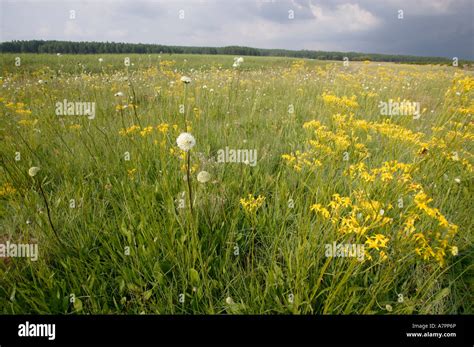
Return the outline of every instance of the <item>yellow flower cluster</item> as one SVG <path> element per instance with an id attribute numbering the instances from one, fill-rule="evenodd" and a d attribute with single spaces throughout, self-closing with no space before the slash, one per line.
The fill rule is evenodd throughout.
<path id="1" fill-rule="evenodd" d="M 389 240 L 390 239 L 382 234 L 377 234 L 374 236 L 368 237 L 365 243 L 367 245 L 368 249 L 374 249 L 379 250 L 379 248 L 384 248 L 388 247 L 386 246 Z"/>
<path id="2" fill-rule="evenodd" d="M 419 132 L 414 132 L 402 126 L 395 124 L 389 119 L 385 120 L 381 123 L 375 122 L 371 122 L 366 120 L 354 118 L 353 114 L 350 114 L 350 116 L 342 115 L 339 123 L 345 122 L 341 126 L 350 129 L 358 129 L 367 132 L 371 131 L 371 132 L 380 134 L 390 139 L 418 146 L 427 146 L 427 144 L 421 141 L 425 135 Z"/>
<path id="3" fill-rule="evenodd" d="M 448 222 L 444 215 L 442 215 L 439 209 L 428 206 L 432 199 L 428 197 L 424 191 L 420 190 L 414 197 L 414 201 L 418 209 L 422 210 L 425 214 L 434 219 L 438 221 L 439 226 L 442 227 L 447 228 L 449 236 L 453 236 L 457 231 L 458 227 L 455 225 Z"/>
<path id="4" fill-rule="evenodd" d="M 281 156 L 289 166 L 298 171 L 305 167 L 313 167 L 313 160 L 318 160 L 319 164 L 334 166 L 334 159 L 338 159 L 342 151 L 351 152 L 350 164 L 343 173 L 352 179 L 353 192 L 348 196 L 341 196 L 335 193 L 327 204 L 317 203 L 311 205 L 309 209 L 319 217 L 330 222 L 339 233 L 366 237 L 366 247 L 372 252 L 365 258 L 372 259 L 374 252 L 378 252 L 378 259 L 383 260 L 388 259 L 387 247 L 394 247 L 394 254 L 400 248 L 419 255 L 426 261 L 435 261 L 442 267 L 446 262 L 446 254 L 457 254 L 457 247 L 451 244 L 458 227 L 447 220 L 438 209 L 430 206 L 431 201 L 424 192 L 422 185 L 415 181 L 413 177 L 422 167 L 417 159 L 422 155 L 434 155 L 439 158 L 438 153 L 450 160 L 461 163 L 471 171 L 472 167 L 470 160 L 474 157 L 467 149 L 467 142 L 474 140 L 474 126 L 466 122 L 449 122 L 444 126 L 432 129 L 434 136 L 427 140 L 427 134 L 414 131 L 388 120 L 379 122 L 356 119 L 353 114 L 334 114 L 328 126 L 317 119 L 304 123 L 303 127 L 311 131 L 312 137 L 307 139 L 308 149 Z M 375 167 L 367 167 L 367 161 L 354 160 L 353 152 L 358 153 L 359 158 L 366 159 L 370 154 L 360 137 L 369 143 L 380 136 L 387 138 L 395 145 L 403 144 L 413 146 L 414 163 L 400 162 L 396 160 L 388 160 Z M 397 205 L 399 213 L 395 213 L 393 205 L 393 195 L 388 193 L 398 191 Z M 369 194 L 377 194 L 382 201 L 370 199 Z M 390 188 L 381 186 L 390 184 Z M 414 199 L 408 198 L 413 193 Z M 464 90 L 471 88 L 464 86 Z"/>
<path id="5" fill-rule="evenodd" d="M 368 158 L 370 154 L 366 146 L 362 143 L 357 142 L 358 138 L 346 132 L 344 123 L 345 115 L 335 114 L 333 119 L 336 129 L 333 131 L 329 130 L 327 126 L 323 125 L 320 121 L 312 120 L 304 123 L 302 127 L 313 131 L 314 139 L 306 140 L 309 148 L 306 152 L 298 151 L 282 155 L 282 159 L 291 167 L 298 172 L 305 167 L 314 170 L 322 165 L 321 160 L 328 158 L 336 158 L 343 159 L 343 155 L 348 156 L 349 152 L 361 159 Z"/>
<path id="6" fill-rule="evenodd" d="M 304 60 L 300 59 L 301 60 L 296 60 L 292 62 L 291 67 L 292 70 L 295 71 L 299 71 L 304 69 L 306 64 Z"/>
<path id="7" fill-rule="evenodd" d="M 351 143 L 349 136 L 341 129 L 337 129 L 335 133 L 327 129 L 327 127 L 323 125 L 318 121 L 312 120 L 314 121 L 307 122 L 303 124 L 303 128 L 308 129 L 314 129 L 314 133 L 316 136 L 316 140 L 310 140 L 309 144 L 316 149 L 319 149 L 329 154 L 335 152 L 327 144 L 334 144 L 335 150 L 336 151 L 346 150 L 350 145 Z"/>
<path id="8" fill-rule="evenodd" d="M 152 133 L 153 129 L 153 127 L 151 126 L 150 126 L 143 128 L 140 132 L 140 136 L 144 137 L 151 133 Z"/>
<path id="9" fill-rule="evenodd" d="M 446 91 L 445 96 L 447 97 L 451 97 L 457 93 L 461 94 L 469 93 L 470 91 L 474 91 L 474 77 L 469 76 L 457 75 L 456 75 L 452 82 L 452 84 L 450 88 Z"/>
<path id="10" fill-rule="evenodd" d="M 466 106 L 462 106 L 458 108 L 458 112 L 466 116 L 474 116 L 474 102 L 471 102 L 471 104 Z"/>
<path id="11" fill-rule="evenodd" d="M 7 182 L 0 186 L 0 197 L 7 197 L 15 194 L 18 191 L 9 183 Z"/>
<path id="12" fill-rule="evenodd" d="M 265 200 L 265 197 L 260 195 L 256 198 L 251 194 L 248 194 L 248 198 L 247 199 L 243 198 L 240 199 L 240 203 L 245 211 L 250 214 L 253 213 L 262 206 Z"/>
<path id="13" fill-rule="evenodd" d="M 357 98 L 354 94 L 350 98 L 346 96 L 339 97 L 331 93 L 327 93 L 325 91 L 322 95 L 323 100 L 325 104 L 343 108 L 356 108 L 360 106 L 357 102 Z"/>
<path id="14" fill-rule="evenodd" d="M 287 165 L 291 166 L 295 171 L 300 172 L 304 166 L 305 167 L 313 170 L 323 165 L 318 159 L 312 158 L 311 153 L 307 152 L 302 152 L 297 150 L 296 152 L 288 154 L 283 154 L 282 157 L 285 161 Z"/>
<path id="15" fill-rule="evenodd" d="M 383 204 L 375 200 L 369 200 L 365 198 L 363 192 L 357 191 L 353 194 L 354 200 L 350 197 L 333 194 L 332 198 L 326 208 L 320 204 L 313 204 L 310 208 L 310 210 L 320 214 L 324 218 L 330 220 L 332 224 L 338 226 L 338 231 L 344 234 L 349 234 L 353 233 L 362 235 L 372 229 L 381 227 L 392 222 L 391 218 L 383 216 L 380 211 L 384 211 Z M 385 207 L 388 210 L 394 207 L 390 204 Z"/>
<path id="16" fill-rule="evenodd" d="M 121 129 L 119 132 L 119 134 L 123 136 L 130 135 L 136 133 L 140 130 L 140 126 L 136 125 L 132 125 L 131 127 L 125 129 Z"/>
<path id="17" fill-rule="evenodd" d="M 176 61 L 172 60 L 162 60 L 159 64 L 161 68 L 169 68 L 173 67 L 176 63 Z"/>
<path id="18" fill-rule="evenodd" d="M 169 124 L 165 123 L 162 123 L 160 124 L 156 127 L 159 132 L 165 134 L 168 132 L 169 128 Z M 178 127 L 175 124 L 176 128 Z"/>
<path id="19" fill-rule="evenodd" d="M 133 125 L 130 127 L 125 129 L 121 129 L 119 132 L 120 135 L 125 136 L 129 135 L 140 134 L 140 136 L 145 137 L 153 133 L 154 128 L 153 126 L 149 126 L 141 128 L 141 127 L 137 125 Z M 162 123 L 158 125 L 157 124 L 156 129 L 160 134 L 165 134 L 169 131 L 170 127 L 171 126 L 167 123 Z M 174 124 L 172 127 L 175 132 L 178 128 L 178 125 Z"/>
<path id="20" fill-rule="evenodd" d="M 329 219 L 330 217 L 330 212 L 324 207 L 320 204 L 313 204 L 310 208 L 310 210 L 321 214 L 325 219 Z"/>
<path id="21" fill-rule="evenodd" d="M 373 182 L 378 176 L 382 182 L 393 180 L 397 172 L 398 177 L 397 181 L 407 188 L 407 191 L 416 191 L 413 202 L 417 210 L 410 209 L 406 215 L 400 214 L 401 234 L 405 237 L 411 235 L 416 244 L 415 247 L 415 252 L 420 255 L 425 260 L 435 258 L 442 267 L 445 263 L 445 257 L 448 244 L 457 232 L 458 227 L 447 220 L 437 208 L 430 207 L 429 204 L 432 201 L 423 190 L 421 185 L 413 181 L 411 176 L 412 166 L 408 164 L 399 163 L 395 161 L 385 162 L 382 167 L 370 170 L 366 170 L 365 165 L 361 163 L 350 166 L 346 173 L 352 177 L 358 176 L 366 181 Z M 428 230 L 417 232 L 415 223 L 422 218 L 416 211 L 423 212 L 424 215 L 436 221 L 441 230 L 435 231 Z M 432 234 L 428 239 L 424 235 Z M 375 205 L 375 209 L 380 208 Z M 387 207 L 390 209 L 391 205 Z"/>
<path id="22" fill-rule="evenodd" d="M 384 216 L 385 212 L 393 208 L 391 204 L 385 206 L 380 202 L 375 200 L 367 199 L 362 191 L 355 191 L 351 197 L 341 196 L 338 194 L 333 194 L 332 198 L 326 207 L 320 204 L 313 204 L 310 208 L 310 210 L 319 214 L 325 219 L 331 222 L 341 234 L 350 235 L 348 234 L 365 235 L 372 230 L 382 230 L 384 226 L 393 223 L 392 218 Z M 380 248 L 385 248 L 390 238 L 380 233 L 370 236 L 365 236 L 368 249 L 376 249 L 379 253 L 379 257 L 382 261 L 388 258 L 385 252 L 380 250 Z M 366 256 L 368 260 L 373 260 L 372 256 L 367 253 Z"/>
<path id="23" fill-rule="evenodd" d="M 399 182 L 404 183 L 410 182 L 412 179 L 411 172 L 415 170 L 411 164 L 407 164 L 403 163 L 394 160 L 384 162 L 381 167 L 375 168 L 368 170 L 363 162 L 356 164 L 350 165 L 348 169 L 344 173 L 352 178 L 359 177 L 363 180 L 367 182 L 373 182 L 377 179 L 379 179 L 383 182 L 389 182 L 396 178 Z"/>
<path id="24" fill-rule="evenodd" d="M 451 121 L 447 125 L 453 128 L 449 131 L 445 126 L 439 127 L 433 127 L 432 129 L 435 134 L 431 139 L 427 145 L 434 151 L 434 155 L 440 155 L 448 161 L 454 162 L 458 162 L 464 166 L 470 174 L 474 172 L 474 165 L 470 162 L 474 160 L 474 156 L 469 152 L 463 149 L 466 143 L 474 141 L 474 124 L 470 123 L 466 124 Z"/>
<path id="25" fill-rule="evenodd" d="M 449 107 L 449 112 L 458 112 L 465 116 L 470 116 L 474 115 L 474 101 L 473 103 L 474 95 L 474 77 L 470 76 L 456 74 L 451 86 L 445 93 L 446 103 Z"/>
<path id="26" fill-rule="evenodd" d="M 398 125 L 391 123 L 389 119 L 382 123 L 371 123 L 370 126 L 371 129 L 391 139 L 396 140 L 407 143 L 411 143 L 415 145 L 421 145 L 421 139 L 425 136 L 421 133 L 416 133 L 410 130 Z"/>
<path id="27" fill-rule="evenodd" d="M 433 258 L 438 262 L 440 266 L 444 266 L 446 262 L 445 259 L 448 248 L 452 250 L 454 246 L 449 246 L 449 241 L 450 243 L 458 230 L 458 226 L 449 222 L 443 214 L 436 208 L 429 206 L 432 201 L 420 186 L 414 197 L 415 210 L 410 212 L 405 218 L 401 232 L 404 237 L 408 237 L 415 242 L 415 253 L 420 256 L 423 260 L 429 260 Z M 423 215 L 428 217 L 437 222 L 439 229 L 424 228 L 424 231 L 417 231 L 415 224 L 417 221 L 422 220 Z M 424 213 L 420 216 L 417 211 Z"/>
<path id="28" fill-rule="evenodd" d="M 31 110 L 27 109 L 25 104 L 21 102 L 16 103 L 12 102 L 8 102 L 4 104 L 7 108 L 22 116 L 29 115 L 32 113 Z"/>

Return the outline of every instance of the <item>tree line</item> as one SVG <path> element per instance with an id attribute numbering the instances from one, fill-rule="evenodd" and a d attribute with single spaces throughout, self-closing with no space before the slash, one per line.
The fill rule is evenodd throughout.
<path id="1" fill-rule="evenodd" d="M 121 54 L 125 53 L 138 54 L 194 54 L 264 56 L 289 57 L 323 60 L 342 60 L 347 57 L 351 61 L 362 61 L 366 60 L 375 61 L 408 63 L 427 64 L 452 64 L 452 59 L 440 57 L 427 57 L 417 56 L 347 52 L 339 52 L 304 50 L 267 49 L 263 49 L 239 46 L 213 47 L 173 46 L 154 44 L 130 43 L 104 42 L 79 42 L 47 40 L 17 40 L 13 41 L 5 42 L 0 43 L 0 52 L 5 53 L 43 53 L 54 54 L 58 53 L 67 54 Z M 470 61 L 459 60 L 459 66 Z"/>

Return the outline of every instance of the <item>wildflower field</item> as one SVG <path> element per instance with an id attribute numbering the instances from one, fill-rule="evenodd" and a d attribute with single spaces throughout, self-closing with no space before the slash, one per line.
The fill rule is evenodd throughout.
<path id="1" fill-rule="evenodd" d="M 450 66 L 303 60 L 286 58 L 189 55 L 80 55 L 2 54 L 0 108 L 0 243 L 37 245 L 37 259 L 14 256 L 4 247 L 0 263 L 0 312 L 6 314 L 36 313 L 217 314 L 473 314 L 473 269 L 474 72 Z M 382 110 L 395 103 L 396 109 Z"/>

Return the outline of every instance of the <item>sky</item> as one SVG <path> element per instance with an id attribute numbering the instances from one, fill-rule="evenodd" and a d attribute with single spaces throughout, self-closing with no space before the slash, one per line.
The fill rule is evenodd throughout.
<path id="1" fill-rule="evenodd" d="M 474 60 L 474 0 L 257 0 L 83 0 L 79 1 L 57 0 L 0 0 L 0 41 L 40 39 L 47 40 L 92 41 L 107 41 L 137 43 L 150 43 L 185 46 L 223 46 L 236 45 L 260 48 L 304 49 L 313 50 L 437 56 Z"/>

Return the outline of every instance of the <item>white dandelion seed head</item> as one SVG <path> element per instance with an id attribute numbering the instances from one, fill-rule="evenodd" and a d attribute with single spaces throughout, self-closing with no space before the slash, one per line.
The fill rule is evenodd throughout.
<path id="1" fill-rule="evenodd" d="M 198 182 L 202 183 L 206 183 L 211 179 L 211 175 L 206 171 L 202 171 L 198 173 L 197 178 Z"/>
<path id="2" fill-rule="evenodd" d="M 99 58 L 98 60 L 101 64 L 104 60 L 103 58 Z"/>
<path id="3" fill-rule="evenodd" d="M 196 142 L 196 141 L 192 134 L 185 132 L 186 133 L 181 133 L 178 137 L 176 141 L 177 144 L 180 149 L 187 152 L 188 151 L 195 146 Z"/>
<path id="4" fill-rule="evenodd" d="M 191 78 L 187 76 L 182 76 L 180 80 L 182 82 L 186 84 L 190 83 L 191 82 Z"/>
<path id="5" fill-rule="evenodd" d="M 454 181 L 459 184 L 460 182 L 461 184 L 461 180 L 459 178 L 455 178 Z"/>
<path id="6" fill-rule="evenodd" d="M 40 168 L 38 167 L 31 167 L 28 171 L 29 176 L 34 177 L 40 170 Z"/>
<path id="7" fill-rule="evenodd" d="M 233 299 L 231 297 L 227 297 L 225 300 L 225 302 L 229 305 L 233 305 L 234 303 Z"/>
<path id="8" fill-rule="evenodd" d="M 388 312 L 392 312 L 393 308 L 391 305 L 387 304 L 385 307 Z"/>
<path id="9" fill-rule="evenodd" d="M 244 61 L 244 58 L 242 57 L 234 57 L 234 61 L 233 66 L 235 68 L 239 67 Z"/>

